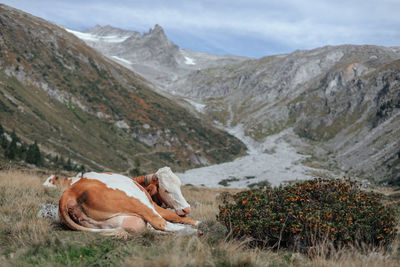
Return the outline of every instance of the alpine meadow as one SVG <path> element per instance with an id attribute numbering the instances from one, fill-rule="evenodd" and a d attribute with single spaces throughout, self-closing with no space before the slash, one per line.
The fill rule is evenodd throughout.
<path id="1" fill-rule="evenodd" d="M 202 36 L 213 20 L 208 16 L 219 12 L 205 13 L 201 23 L 173 9 L 176 1 L 165 7 L 163 3 L 154 4 L 154 12 L 145 13 L 141 1 L 135 1 L 135 11 L 126 18 L 122 3 L 115 1 L 115 8 L 107 10 L 108 3 L 81 3 L 80 10 L 69 3 L 38 1 L 38 8 L 46 2 L 49 6 L 40 13 L 29 5 L 23 11 L 0 3 L 0 266 L 359 266 L 400 266 L 400 47 L 383 44 L 341 44 L 294 50 L 256 58 L 240 55 L 195 51 L 196 44 L 223 52 L 223 41 L 229 40 L 234 28 L 243 29 L 254 21 L 244 14 L 237 22 L 223 21 L 227 13 L 243 2 L 232 3 L 218 20 L 218 34 Z M 114 11 L 141 29 L 150 18 L 153 26 L 147 31 L 115 25 Z M 245 30 L 233 33 L 243 38 L 244 44 L 231 42 L 232 49 L 254 42 L 247 50 L 261 46 Z M 264 28 L 277 34 L 271 45 L 285 37 L 285 24 L 272 24 Z M 108 19 L 110 24 L 88 26 L 95 17 L 101 22 Z M 177 29 L 167 23 L 179 19 L 182 29 Z M 296 45 L 296 27 L 292 25 L 293 38 L 286 39 Z M 325 31 L 311 33 L 303 39 L 310 40 Z M 208 2 L 211 9 L 225 1 Z M 87 6 L 91 9 L 86 18 L 81 13 Z M 258 33 L 262 26 L 249 30 L 251 34 Z M 290 0 L 275 5 L 297 4 Z M 193 5 L 186 4 L 179 7 L 185 10 Z M 186 31 L 187 23 L 192 27 L 189 35 Z M 177 42 L 185 43 L 187 47 L 180 47 Z M 194 8 L 205 4 L 201 0 Z"/>

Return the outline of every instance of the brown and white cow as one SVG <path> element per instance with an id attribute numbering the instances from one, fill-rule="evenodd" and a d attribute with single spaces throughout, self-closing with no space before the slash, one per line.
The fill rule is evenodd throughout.
<path id="1" fill-rule="evenodd" d="M 119 174 L 97 173 L 92 172 L 86 173 L 77 181 L 65 190 L 59 202 L 59 215 L 62 222 L 72 229 L 97 232 L 112 232 L 121 229 L 132 232 L 137 232 L 144 229 L 147 222 L 154 228 L 162 231 L 177 232 L 183 230 L 187 230 L 187 227 L 173 223 L 196 225 L 198 222 L 188 217 L 182 217 L 177 214 L 186 215 L 190 210 L 190 206 L 183 197 L 180 188 L 180 180 L 168 167 L 164 167 L 156 172 L 155 175 L 139 177 L 142 182 L 147 184 L 146 190 L 137 182 L 130 178 Z M 176 213 L 170 210 L 162 208 L 152 201 L 151 194 L 160 201 L 175 209 Z M 193 233 L 197 231 L 193 229 Z"/>
<path id="2" fill-rule="evenodd" d="M 133 178 L 131 178 L 141 185 L 151 196 L 153 201 L 157 203 L 161 207 L 173 208 L 178 215 L 186 215 L 190 213 L 190 205 L 186 201 L 183 196 L 180 189 L 181 183 L 178 177 L 171 177 L 168 179 L 161 179 L 161 183 L 156 174 L 153 174 L 145 175 Z M 99 175 L 92 172 L 82 174 L 81 172 L 74 177 L 61 177 L 53 175 L 47 178 L 43 184 L 46 187 L 64 190 L 81 179 L 84 175 L 93 177 Z M 162 172 L 160 168 L 159 176 Z M 114 174 L 109 172 L 104 174 Z"/>

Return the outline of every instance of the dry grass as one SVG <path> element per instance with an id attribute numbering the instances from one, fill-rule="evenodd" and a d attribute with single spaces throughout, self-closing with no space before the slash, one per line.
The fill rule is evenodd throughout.
<path id="1" fill-rule="evenodd" d="M 57 203 L 61 192 L 42 188 L 42 181 L 46 178 L 41 174 L 30 172 L 5 171 L 0 173 L 0 266 L 23 265 L 37 265 L 56 266 L 60 265 L 143 266 L 380 266 L 400 266 L 400 257 L 397 244 L 393 245 L 391 253 L 376 249 L 365 249 L 364 254 L 355 249 L 341 250 L 328 254 L 323 246 L 316 249 L 308 256 L 285 250 L 279 251 L 252 249 L 246 247 L 246 241 L 228 240 L 225 227 L 216 222 L 215 216 L 218 211 L 218 204 L 217 195 L 228 190 L 234 192 L 239 190 L 225 189 L 214 189 L 191 186 L 184 187 L 183 192 L 188 201 L 192 201 L 192 217 L 205 222 L 201 227 L 205 234 L 200 237 L 195 236 L 189 237 L 162 236 L 147 232 L 130 236 L 125 239 L 89 233 L 70 231 L 58 223 L 53 222 L 48 219 L 37 218 L 37 212 L 41 204 L 48 203 Z"/>

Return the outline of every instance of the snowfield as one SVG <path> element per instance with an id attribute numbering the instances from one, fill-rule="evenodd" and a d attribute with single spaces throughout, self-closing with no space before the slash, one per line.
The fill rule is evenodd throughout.
<path id="1" fill-rule="evenodd" d="M 119 36 L 115 35 L 105 36 L 93 35 L 95 34 L 81 32 L 68 29 L 65 30 L 71 33 L 80 39 L 84 40 L 85 41 L 98 42 L 100 41 L 110 43 L 119 43 L 124 41 L 130 37 L 131 36 Z"/>
<path id="2" fill-rule="evenodd" d="M 193 61 L 195 60 L 189 57 L 185 56 L 185 64 L 190 65 L 196 65 L 195 61 Z"/>
<path id="3" fill-rule="evenodd" d="M 312 179 L 312 171 L 322 171 L 302 165 L 301 161 L 308 156 L 298 154 L 294 147 L 283 138 L 287 135 L 294 135 L 292 129 L 285 130 L 276 135 L 270 136 L 262 143 L 257 142 L 251 138 L 244 135 L 244 131 L 241 125 L 231 128 L 227 128 L 228 132 L 240 139 L 248 146 L 248 154 L 231 162 L 193 169 L 187 171 L 183 173 L 177 173 L 183 184 L 201 185 L 209 187 L 224 187 L 218 183 L 225 179 L 229 179 L 227 187 L 240 188 L 244 188 L 253 183 L 257 183 L 266 180 L 273 186 L 277 186 L 286 181 Z"/>

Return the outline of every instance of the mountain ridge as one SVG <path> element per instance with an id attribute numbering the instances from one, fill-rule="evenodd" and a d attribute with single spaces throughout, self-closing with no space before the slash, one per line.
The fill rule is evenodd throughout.
<path id="1" fill-rule="evenodd" d="M 84 40 L 87 44 L 118 63 L 138 73 L 161 88 L 167 87 L 175 80 L 191 71 L 213 66 L 225 65 L 249 59 L 245 57 L 230 55 L 222 56 L 182 49 L 168 39 L 163 29 L 160 25 L 157 24 L 147 32 L 141 33 L 135 31 L 119 29 L 109 25 L 105 26 L 101 26 L 97 25 L 83 32 L 76 31 L 68 29 L 67 30 Z M 111 37 L 121 37 L 120 39 Z"/>

